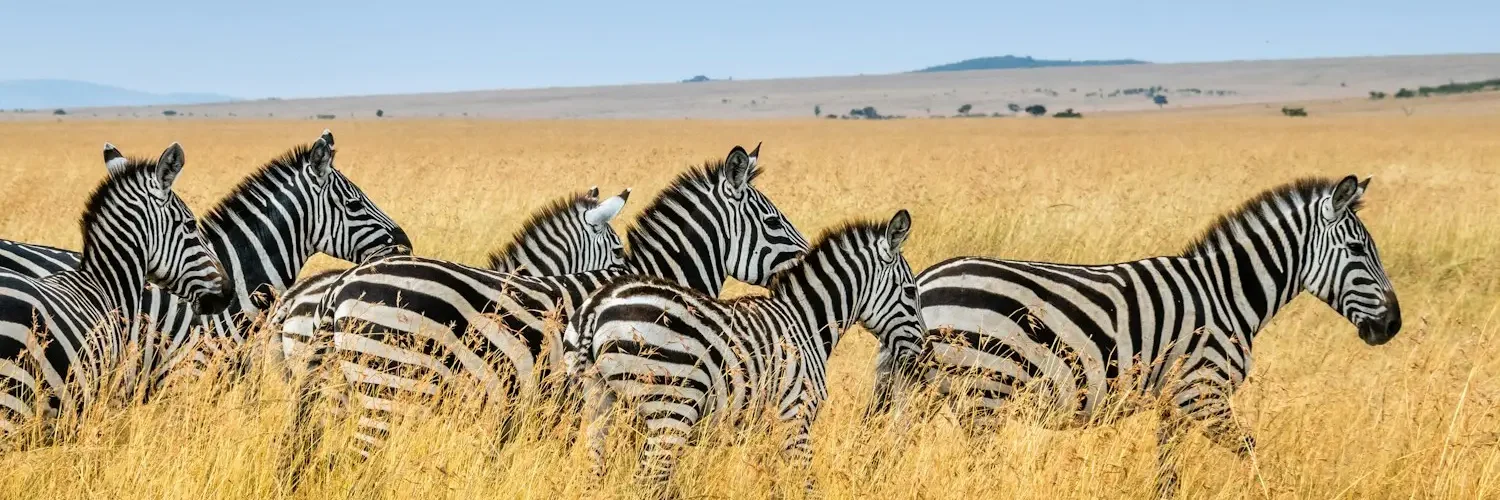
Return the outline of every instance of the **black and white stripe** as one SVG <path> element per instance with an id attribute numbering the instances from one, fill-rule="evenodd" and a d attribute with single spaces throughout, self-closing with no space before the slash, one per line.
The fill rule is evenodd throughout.
<path id="1" fill-rule="evenodd" d="M 1402 327 L 1399 303 L 1370 236 L 1356 212 L 1368 184 L 1350 176 L 1339 181 L 1307 179 L 1269 190 L 1222 218 L 1182 255 L 1105 265 L 1072 265 L 965 257 L 941 262 L 918 275 L 919 298 L 929 334 L 925 358 L 936 365 L 924 374 L 950 402 L 967 399 L 976 404 L 970 416 L 986 418 L 1025 387 L 1034 390 L 1067 418 L 1053 425 L 1093 425 L 1147 408 L 1159 397 L 1162 401 L 1162 488 L 1174 483 L 1169 442 L 1181 436 L 1184 424 L 1203 424 L 1211 439 L 1246 454 L 1254 448 L 1250 434 L 1235 423 L 1229 398 L 1249 373 L 1254 335 L 1288 302 L 1305 290 L 1329 304 L 1358 328 L 1360 338 L 1372 346 L 1388 342 Z"/>
<path id="2" fill-rule="evenodd" d="M 637 479 L 660 485 L 670 479 L 676 456 L 700 421 L 722 418 L 738 424 L 747 412 L 769 411 L 791 428 L 783 447 L 789 458 L 805 468 L 811 462 L 810 427 L 827 395 L 827 362 L 845 330 L 860 323 L 881 340 L 881 359 L 903 364 L 916 356 L 923 331 L 917 309 L 915 280 L 900 249 L 910 230 L 910 215 L 902 209 L 888 222 L 853 223 L 826 235 L 814 244 L 803 261 L 775 277 L 768 296 L 723 301 L 678 284 L 638 276 L 616 280 L 580 305 L 567 335 L 583 347 L 578 376 L 584 383 L 589 446 L 596 474 L 603 473 L 608 413 L 618 400 L 629 402 L 647 429 Z"/>
<path id="3" fill-rule="evenodd" d="M 38 279 L 0 270 L 0 388 L 0 431 L 8 433 L 41 413 L 79 411 L 100 395 L 101 384 L 117 370 L 124 370 L 127 380 L 141 373 L 127 364 L 136 347 L 154 343 L 138 320 L 143 289 L 148 282 L 157 283 L 174 294 L 192 301 L 201 313 L 221 311 L 230 301 L 223 271 L 211 247 L 204 242 L 193 214 L 170 188 L 185 165 L 183 150 L 176 142 L 155 161 L 135 160 L 112 168 L 109 177 L 91 194 L 82 217 L 84 251 L 79 268 Z"/>
<path id="4" fill-rule="evenodd" d="M 388 255 L 410 253 L 411 243 L 403 230 L 333 165 L 335 151 L 332 133 L 326 130 L 311 145 L 298 147 L 276 158 L 243 181 L 201 220 L 203 236 L 221 259 L 235 301 L 220 314 L 197 316 L 185 302 L 155 287 L 148 287 L 140 307 L 166 341 L 162 354 L 174 361 L 159 364 L 153 378 L 162 379 L 182 360 L 193 359 L 200 367 L 205 355 L 226 354 L 245 343 L 250 323 L 261 313 L 262 296 L 288 288 L 311 256 L 320 252 L 356 263 Z M 30 256 L 12 259 L 6 267 L 30 269 L 29 275 L 39 277 L 77 266 L 78 254 L 65 255 L 47 247 L 5 241 L 0 243 L 0 255 Z M 104 158 L 111 171 L 122 167 L 120 151 L 106 143 Z M 215 342 L 202 343 L 197 335 L 205 327 Z"/>
<path id="5" fill-rule="evenodd" d="M 562 275 L 624 266 L 624 253 L 620 237 L 610 225 L 629 199 L 630 189 L 602 201 L 598 200 L 598 187 L 593 187 L 587 193 L 574 195 L 558 200 L 533 214 L 509 243 L 489 257 L 490 270 L 532 276 Z M 308 344 L 313 337 L 315 316 L 329 289 L 338 282 L 347 270 L 330 270 L 298 280 L 279 300 L 267 322 L 280 337 L 282 361 L 287 362 L 286 376 L 300 376 L 306 369 Z"/>
<path id="6" fill-rule="evenodd" d="M 685 172 L 645 209 L 626 236 L 631 245 L 624 267 L 563 276 L 527 277 L 490 271 L 439 260 L 410 257 L 390 258 L 353 268 L 329 293 L 319 320 L 320 337 L 313 366 L 337 366 L 355 392 L 364 411 L 358 436 L 360 453 L 379 443 L 388 429 L 394 399 L 435 396 L 440 386 L 475 387 L 493 401 L 506 401 L 537 387 L 562 366 L 560 327 L 547 325 L 548 319 L 564 320 L 573 306 L 616 277 L 635 274 L 662 278 L 715 296 L 720 292 L 727 276 L 762 286 L 774 272 L 795 263 L 808 246 L 805 239 L 751 182 L 759 173 L 755 155 L 735 146 L 724 162 Z M 310 432 L 313 440 L 321 430 L 307 420 L 317 377 L 307 377 L 299 389 L 299 415 L 293 419 L 294 432 Z M 337 351 L 338 362 L 329 364 L 331 351 Z"/>

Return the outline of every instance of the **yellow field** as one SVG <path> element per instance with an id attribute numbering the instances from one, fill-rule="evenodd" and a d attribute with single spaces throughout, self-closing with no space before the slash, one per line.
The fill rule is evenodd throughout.
<path id="1" fill-rule="evenodd" d="M 952 255 L 982 255 L 1070 262 L 1108 262 L 1177 252 L 1214 218 L 1259 191 L 1307 175 L 1375 175 L 1362 217 L 1373 233 L 1405 310 L 1405 330 L 1385 347 L 1367 347 L 1347 322 L 1310 295 L 1299 298 L 1258 337 L 1254 372 L 1234 403 L 1260 444 L 1254 460 L 1242 460 L 1196 436 L 1188 442 L 1182 473 L 1185 495 L 1195 498 L 1495 497 L 1500 486 L 1500 192 L 1500 116 L 1385 116 L 1286 118 L 1139 115 L 1085 119 L 727 122 L 161 122 L 0 124 L 0 237 L 78 248 L 77 220 L 86 194 L 103 177 L 99 146 L 111 140 L 129 155 L 156 155 L 174 139 L 185 146 L 188 167 L 176 190 L 200 213 L 260 163 L 332 126 L 339 145 L 338 165 L 409 231 L 419 254 L 477 263 L 509 237 L 530 210 L 555 197 L 596 184 L 607 194 L 632 185 L 636 193 L 616 227 L 622 228 L 680 169 L 764 140 L 760 186 L 809 236 L 852 216 L 886 218 L 899 207 L 913 211 L 915 231 L 905 253 L 917 269 Z M 815 427 L 815 474 L 821 495 L 831 498 L 1103 498 L 1150 496 L 1155 466 L 1155 416 L 1141 415 L 1102 429 L 1056 432 L 1013 421 L 986 439 L 971 440 L 942 416 L 914 428 L 904 446 L 887 445 L 883 429 L 866 429 L 859 417 L 869 395 L 874 340 L 858 333 L 835 354 L 832 399 Z M 0 457 L 0 498 L 275 498 L 289 495 L 275 482 L 275 451 L 287 410 L 285 389 L 265 376 L 267 403 L 246 403 L 238 388 L 207 384 L 186 388 L 150 405 L 90 413 L 75 440 Z M 610 474 L 603 485 L 590 485 L 585 454 L 557 437 L 526 438 L 491 454 L 495 417 L 458 413 L 398 428 L 387 452 L 364 464 L 343 463 L 315 472 L 297 498 L 491 498 L 618 497 L 637 493 L 630 476 L 636 457 L 626 430 L 616 430 Z M 675 485 L 688 497 L 751 498 L 798 493 L 801 481 L 776 460 L 774 442 L 753 438 L 743 445 L 704 444 L 686 456 Z M 313 269 L 336 264 L 319 257 Z"/>

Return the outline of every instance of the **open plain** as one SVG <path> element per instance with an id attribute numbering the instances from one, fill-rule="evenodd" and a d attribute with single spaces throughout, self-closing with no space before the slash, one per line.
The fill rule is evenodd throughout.
<path id="1" fill-rule="evenodd" d="M 1258 452 L 1246 461 L 1195 436 L 1188 444 L 1181 475 L 1188 498 L 1469 498 L 1495 496 L 1500 488 L 1500 194 L 1500 115 L 1466 110 L 1497 108 L 1493 95 L 1421 101 L 1430 112 L 1404 113 L 1392 102 L 1294 120 L 1254 105 L 1208 113 L 1120 113 L 1075 120 L 1031 119 L 852 121 L 814 120 L 618 120 L 604 121 L 358 120 L 29 121 L 0 124 L 0 237 L 78 249 L 78 215 L 88 192 L 103 178 L 99 147 L 108 140 L 130 155 L 154 155 L 173 140 L 185 147 L 188 166 L 176 190 L 200 214 L 261 163 L 331 127 L 338 138 L 338 165 L 411 234 L 418 254 L 478 264 L 544 202 L 597 184 L 605 194 L 632 186 L 636 193 L 615 225 L 623 231 L 640 208 L 683 169 L 763 141 L 759 185 L 809 237 L 848 218 L 884 218 L 900 207 L 912 210 L 915 229 L 905 253 L 917 269 L 956 254 L 1103 263 L 1178 252 L 1219 215 L 1261 191 L 1303 176 L 1374 175 L 1362 218 L 1369 227 L 1401 300 L 1407 326 L 1392 343 L 1370 348 L 1357 338 L 1354 327 L 1311 295 L 1298 298 L 1256 338 L 1254 370 L 1233 403 L 1258 440 Z M 491 446 L 498 418 L 461 407 L 404 423 L 394 431 L 390 446 L 368 463 L 333 462 L 293 496 L 276 483 L 275 452 L 289 409 L 286 386 L 260 373 L 264 403 L 241 397 L 245 387 L 207 381 L 174 389 L 152 404 L 89 411 L 70 440 L 0 456 L 0 499 L 157 498 L 612 498 L 632 495 L 636 441 L 615 438 L 605 483 L 589 480 L 586 454 L 567 443 L 565 429 L 539 429 L 500 449 Z M 1098 429 L 1058 432 L 1029 425 L 1024 410 L 990 437 L 969 438 L 943 415 L 935 415 L 894 445 L 887 428 L 860 419 L 872 383 L 873 337 L 857 332 L 835 353 L 829 405 L 814 426 L 814 477 L 826 498 L 1138 498 L 1152 495 L 1156 418 L 1146 413 Z M 762 498 L 771 492 L 795 496 L 801 485 L 776 459 L 776 441 L 753 434 L 741 442 L 709 439 L 687 453 L 675 485 L 690 498 Z M 319 257 L 310 270 L 346 265 Z"/>

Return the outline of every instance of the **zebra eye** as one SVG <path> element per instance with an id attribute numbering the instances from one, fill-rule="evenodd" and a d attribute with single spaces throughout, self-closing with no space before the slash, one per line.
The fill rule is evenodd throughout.
<path id="1" fill-rule="evenodd" d="M 355 200 L 350 200 L 345 203 L 345 208 L 350 211 L 357 211 L 363 209 L 364 205 L 363 201 L 358 199 L 353 199 Z"/>
<path id="2" fill-rule="evenodd" d="M 184 230 L 190 233 L 197 232 L 199 229 L 198 221 L 194 219 L 189 218 L 182 222 L 182 226 Z"/>
<path id="3" fill-rule="evenodd" d="M 784 223 L 780 217 L 771 217 L 764 220 L 764 223 L 768 229 L 775 230 L 784 230 Z"/>
<path id="4" fill-rule="evenodd" d="M 1356 257 L 1363 257 L 1367 255 L 1365 245 L 1362 243 L 1356 242 L 1348 243 L 1346 247 L 1351 254 Z"/>

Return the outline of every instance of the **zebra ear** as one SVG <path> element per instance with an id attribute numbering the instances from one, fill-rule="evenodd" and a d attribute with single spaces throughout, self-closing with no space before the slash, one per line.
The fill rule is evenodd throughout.
<path id="1" fill-rule="evenodd" d="M 593 199 L 597 199 L 599 194 L 599 189 L 597 185 L 590 188 L 587 193 L 587 197 Z"/>
<path id="2" fill-rule="evenodd" d="M 313 144 L 308 152 L 304 166 L 310 169 L 315 176 L 320 180 L 326 179 L 333 172 L 333 153 L 332 146 L 322 138 L 318 138 Z"/>
<path id="3" fill-rule="evenodd" d="M 170 191 L 175 180 L 181 172 L 185 165 L 185 154 L 179 143 L 174 142 L 164 151 L 157 161 L 151 173 L 156 184 L 155 189 L 158 196 L 165 198 Z"/>
<path id="4" fill-rule="evenodd" d="M 723 179 L 729 189 L 736 190 L 748 185 L 754 166 L 754 161 L 741 146 L 735 146 L 726 158 L 723 167 Z"/>
<path id="5" fill-rule="evenodd" d="M 336 146 L 334 141 L 334 137 L 329 129 L 325 129 L 320 137 L 324 141 L 328 144 L 330 150 L 336 150 Z"/>
<path id="6" fill-rule="evenodd" d="M 1359 188 L 1355 199 L 1362 199 L 1369 185 L 1373 178 L 1372 176 L 1367 176 L 1364 181 L 1359 182 L 1358 187 Z"/>
<path id="7" fill-rule="evenodd" d="M 748 154 L 749 162 L 750 167 L 752 172 L 758 167 L 758 157 L 761 147 L 762 143 L 758 142 L 755 148 Z"/>
<path id="8" fill-rule="evenodd" d="M 1331 199 L 1331 207 L 1334 215 L 1343 213 L 1357 202 L 1363 192 L 1363 187 L 1355 176 L 1349 175 L 1342 179 L 1334 188 Z"/>
<path id="9" fill-rule="evenodd" d="M 103 156 L 107 170 L 111 174 L 117 173 L 121 170 L 128 164 L 128 160 L 115 146 L 110 143 L 106 142 L 103 149 Z"/>
<path id="10" fill-rule="evenodd" d="M 893 255 L 899 253 L 902 245 L 909 235 L 911 228 L 911 219 L 909 213 L 906 209 L 900 209 L 892 218 L 887 226 L 885 238 L 889 248 Z"/>
<path id="11" fill-rule="evenodd" d="M 625 204 L 628 200 L 631 189 L 628 188 L 620 194 L 603 201 L 597 206 L 585 212 L 584 217 L 586 222 L 592 225 L 601 226 L 609 224 L 620 212 Z"/>

